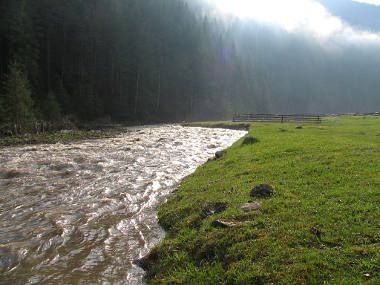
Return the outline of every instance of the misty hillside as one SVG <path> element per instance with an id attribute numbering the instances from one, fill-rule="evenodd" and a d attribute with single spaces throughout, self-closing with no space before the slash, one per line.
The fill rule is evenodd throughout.
<path id="1" fill-rule="evenodd" d="M 2 122 L 19 122 L 35 119 L 59 120 L 64 117 L 87 121 L 103 118 L 121 121 L 140 122 L 228 119 L 236 112 L 263 113 L 326 113 L 371 112 L 380 110 L 380 44 L 375 41 L 366 41 L 347 38 L 343 34 L 333 38 L 321 39 L 305 32 L 293 33 L 280 27 L 218 14 L 212 5 L 206 5 L 201 1 L 169 0 L 98 0 L 94 1 L 58 0 L 3 0 L 0 5 L 0 76 L 1 80 L 0 117 Z M 356 23 L 355 13 L 345 13 L 346 17 Z M 372 27 L 378 27 L 378 21 L 367 22 Z M 333 2 L 331 9 L 339 10 Z"/>

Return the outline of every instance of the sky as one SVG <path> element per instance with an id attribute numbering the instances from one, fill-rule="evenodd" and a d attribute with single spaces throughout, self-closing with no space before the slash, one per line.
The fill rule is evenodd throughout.
<path id="1" fill-rule="evenodd" d="M 241 18 L 248 19 L 253 19 L 260 22 L 278 25 L 290 32 L 305 32 L 323 40 L 329 40 L 332 38 L 339 38 L 350 41 L 369 42 L 375 43 L 380 45 L 380 30 L 373 29 L 371 25 L 371 17 L 375 21 L 380 18 L 380 0 L 355 0 L 355 2 L 350 0 L 289 0 L 285 1 L 271 0 L 213 0 L 220 11 L 226 14 L 232 14 Z M 361 22 L 369 24 L 362 26 Z M 365 2 L 368 4 L 358 3 L 360 2 Z M 361 11 L 358 7 L 363 8 Z"/>
<path id="2" fill-rule="evenodd" d="M 380 7 L 380 0 L 352 0 L 355 2 L 364 3 L 374 5 L 379 5 Z"/>

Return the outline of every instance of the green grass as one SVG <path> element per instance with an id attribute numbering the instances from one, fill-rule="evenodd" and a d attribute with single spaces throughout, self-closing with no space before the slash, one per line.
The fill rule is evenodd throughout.
<path id="1" fill-rule="evenodd" d="M 242 139 L 234 144 L 222 159 L 210 161 L 184 180 L 179 188 L 159 210 L 159 221 L 168 233 L 164 242 L 154 250 L 149 258 L 155 262 L 148 267 L 147 280 L 149 284 L 380 284 L 380 117 L 342 117 L 327 119 L 323 124 L 305 125 L 303 129 L 296 129 L 296 124 L 254 123 L 248 135 L 258 139 L 258 143 L 242 146 Z M 276 195 L 268 199 L 256 199 L 249 196 L 252 187 L 261 183 L 268 183 L 274 186 Z M 228 202 L 229 206 L 224 212 L 206 217 L 202 212 L 204 206 L 214 202 Z M 238 207 L 249 200 L 262 201 L 262 209 L 253 213 L 245 213 Z M 210 224 L 221 217 L 238 221 L 240 226 L 233 228 L 215 228 Z"/>

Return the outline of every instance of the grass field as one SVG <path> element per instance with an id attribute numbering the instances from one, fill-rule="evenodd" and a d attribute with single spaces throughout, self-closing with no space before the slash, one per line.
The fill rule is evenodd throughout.
<path id="1" fill-rule="evenodd" d="M 327 119 L 323 124 L 304 125 L 302 129 L 296 129 L 297 124 L 254 123 L 248 135 L 258 139 L 255 143 L 242 146 L 242 140 L 235 143 L 223 158 L 210 161 L 184 180 L 179 188 L 159 210 L 160 223 L 168 233 L 164 242 L 153 251 L 145 265 L 148 269 L 147 284 L 380 284 L 380 117 L 342 117 Z M 275 188 L 276 194 L 269 199 L 250 198 L 250 190 L 259 183 L 268 183 Z M 263 206 L 259 211 L 245 213 L 238 207 L 249 200 L 262 202 Z M 205 210 L 217 202 L 225 202 L 229 204 L 225 211 L 215 214 L 205 214 Z M 218 228 L 211 224 L 220 218 L 235 222 L 235 228 Z"/>

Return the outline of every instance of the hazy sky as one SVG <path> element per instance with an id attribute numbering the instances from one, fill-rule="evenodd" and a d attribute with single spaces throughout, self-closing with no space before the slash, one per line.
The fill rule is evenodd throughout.
<path id="1" fill-rule="evenodd" d="M 320 39 L 324 40 L 328 40 L 332 38 L 341 38 L 346 40 L 372 42 L 380 44 L 380 34 L 372 30 L 357 26 L 352 24 L 340 15 L 334 15 L 328 7 L 323 4 L 323 2 L 336 3 L 335 8 L 339 8 L 339 4 L 343 4 L 347 5 L 348 1 L 357 5 L 370 6 L 379 9 L 380 7 L 366 4 L 358 4 L 357 2 L 369 2 L 380 5 L 380 0 L 356 0 L 355 3 L 350 0 L 327 0 L 323 1 L 309 0 L 289 0 L 285 1 L 271 0 L 213 0 L 222 13 L 233 14 L 239 17 L 247 19 L 252 19 L 265 23 L 278 25 L 290 32 L 305 32 L 311 34 Z M 358 16 L 353 9 L 349 10 L 350 15 Z M 367 15 L 358 15 L 365 18 Z M 341 9 L 344 14 L 345 10 Z"/>
<path id="2" fill-rule="evenodd" d="M 380 0 L 353 0 L 354 2 L 365 3 L 375 5 L 380 5 Z"/>

